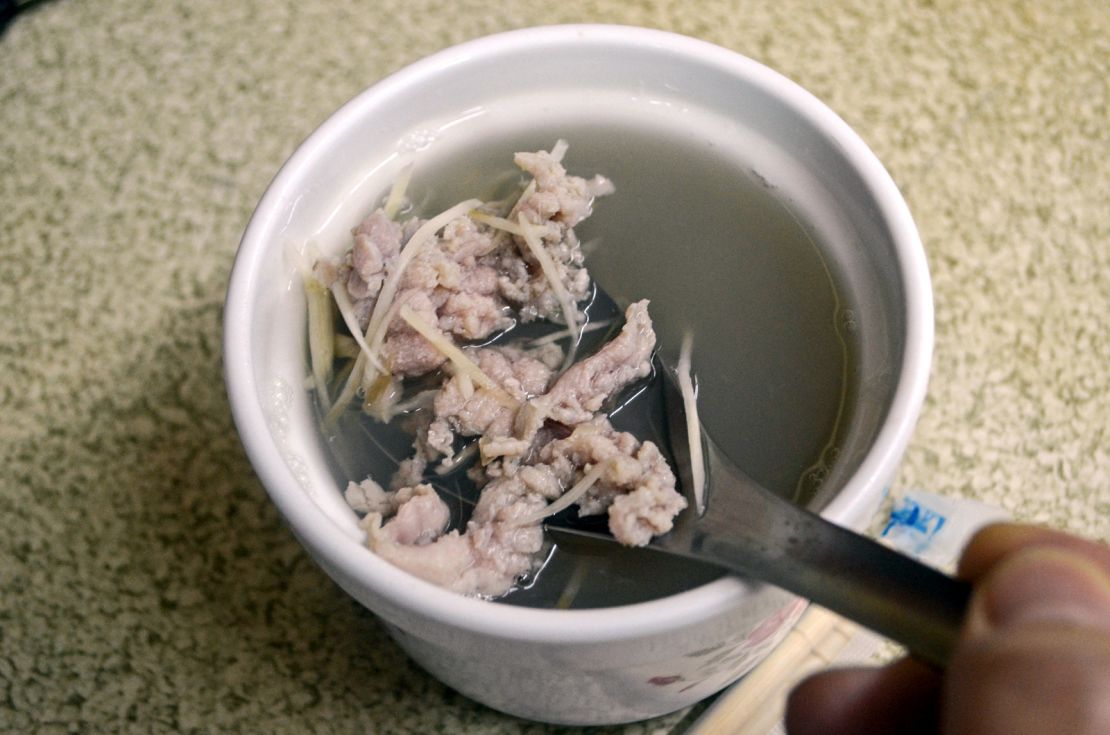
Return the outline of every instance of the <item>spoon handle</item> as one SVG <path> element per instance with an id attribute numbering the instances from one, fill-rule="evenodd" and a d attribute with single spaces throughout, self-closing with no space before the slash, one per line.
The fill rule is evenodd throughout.
<path id="1" fill-rule="evenodd" d="M 907 646 L 914 655 L 936 666 L 945 667 L 956 643 L 972 590 L 968 583 L 948 576 L 865 537 L 844 529 L 759 487 L 764 499 L 748 508 L 762 516 L 756 525 L 751 517 L 730 520 L 725 513 L 710 514 L 691 526 L 681 546 L 689 549 L 688 555 L 717 563 L 733 571 L 780 586 Z M 758 528 L 758 533 L 746 534 L 744 529 Z"/>

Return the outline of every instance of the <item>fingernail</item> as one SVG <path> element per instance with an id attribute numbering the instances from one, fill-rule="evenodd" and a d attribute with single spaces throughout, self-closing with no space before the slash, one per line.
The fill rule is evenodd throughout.
<path id="1" fill-rule="evenodd" d="M 986 576 L 977 594 L 978 615 L 981 621 L 991 628 L 1004 628 L 1036 622 L 1048 622 L 1090 626 L 1110 630 L 1110 576 L 1097 565 L 1070 551 L 1054 548 L 1040 547 L 1026 550 L 1003 562 Z"/>

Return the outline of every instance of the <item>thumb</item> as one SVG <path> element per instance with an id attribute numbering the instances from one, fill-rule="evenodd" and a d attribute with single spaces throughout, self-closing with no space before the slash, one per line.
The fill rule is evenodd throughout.
<path id="1" fill-rule="evenodd" d="M 1035 546 L 1016 552 L 993 567 L 977 584 L 964 632 L 964 640 L 951 661 L 944 686 L 943 731 L 971 735 L 1018 735 L 1050 732 L 1056 735 L 1080 735 L 1110 732 L 1110 575 L 1102 567 L 1075 550 Z"/>
<path id="2" fill-rule="evenodd" d="M 972 601 L 965 635 L 972 638 L 984 635 L 993 630 L 1005 630 L 1036 622 L 1087 627 L 1110 632 L 1110 573 L 1090 559 L 1073 550 L 1041 546 L 1035 546 L 1017 552 L 1001 562 L 980 581 Z"/>

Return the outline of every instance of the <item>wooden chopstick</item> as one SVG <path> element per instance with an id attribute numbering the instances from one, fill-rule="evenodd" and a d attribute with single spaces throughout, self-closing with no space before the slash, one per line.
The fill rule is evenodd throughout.
<path id="1" fill-rule="evenodd" d="M 803 617 L 768 657 L 738 683 L 724 692 L 688 730 L 686 735 L 765 735 L 782 719 L 787 693 L 795 684 L 810 673 L 828 666 L 859 630 L 859 626 L 818 606 L 811 605 Z"/>

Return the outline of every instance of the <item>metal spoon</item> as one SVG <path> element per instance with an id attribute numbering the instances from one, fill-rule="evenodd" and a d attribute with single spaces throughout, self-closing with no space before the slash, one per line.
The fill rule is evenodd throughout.
<path id="1" fill-rule="evenodd" d="M 947 664 L 968 605 L 970 585 L 939 572 L 860 535 L 836 525 L 764 488 L 732 463 L 703 432 L 707 475 L 706 510 L 698 517 L 691 506 L 680 514 L 672 531 L 654 539 L 647 549 L 713 563 L 735 573 L 770 583 L 808 599 L 904 645 L 919 658 L 942 668 Z M 661 392 L 680 484 L 691 488 L 684 405 L 673 375 L 656 356 L 655 370 L 647 390 Z M 565 518 L 545 524 L 556 542 L 567 534 L 617 542 L 587 520 L 581 523 Z"/>

